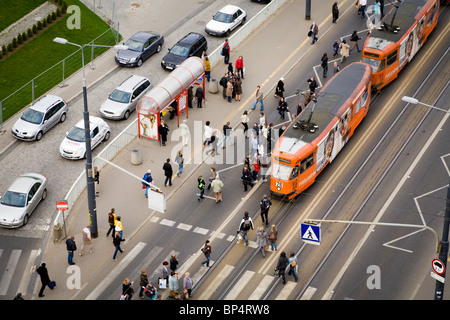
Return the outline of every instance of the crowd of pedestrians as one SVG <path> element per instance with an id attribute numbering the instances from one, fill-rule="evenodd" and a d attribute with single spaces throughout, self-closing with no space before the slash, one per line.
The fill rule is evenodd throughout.
<path id="1" fill-rule="evenodd" d="M 266 181 L 262 168 L 266 165 L 271 152 L 274 139 L 274 123 L 268 123 L 264 110 L 264 92 L 259 84 L 255 91 L 253 104 L 250 110 L 243 111 L 240 120 L 245 138 L 249 140 L 250 153 L 244 160 L 241 178 L 245 191 L 254 186 L 261 172 L 264 181 Z M 169 262 L 165 261 L 159 269 L 160 273 L 155 281 L 150 281 L 145 269 L 141 271 L 139 282 L 139 299 L 157 300 L 161 298 L 160 290 L 169 288 L 169 297 L 176 299 L 188 299 L 192 297 L 193 282 L 189 272 L 185 273 L 183 279 L 179 279 L 177 258 L 173 255 Z M 260 202 L 261 226 L 257 227 L 247 211 L 240 221 L 237 233 L 244 241 L 247 247 L 249 243 L 249 237 L 253 236 L 258 250 L 264 259 L 269 248 L 273 252 L 277 251 L 278 228 L 274 223 L 269 226 L 271 201 L 265 194 Z M 241 101 L 245 76 L 244 58 L 241 54 L 234 63 L 230 62 L 231 49 L 227 38 L 223 44 L 222 53 L 227 70 L 218 83 L 222 88 L 223 98 L 229 103 Z M 335 40 L 332 46 L 332 58 L 340 56 L 340 62 L 332 60 L 334 73 L 340 72 L 340 64 L 344 63 L 354 49 L 360 52 L 359 41 L 362 39 L 355 30 L 348 39 Z M 196 183 L 199 190 L 198 201 L 204 199 L 206 191 L 212 189 L 216 203 L 221 203 L 225 185 L 215 168 L 211 167 L 208 184 L 200 173 Z M 118 252 L 123 253 L 122 243 L 125 241 L 121 219 L 112 208 L 108 214 L 108 226 L 107 237 L 112 236 L 113 260 L 118 260 Z M 286 273 L 298 282 L 298 261 L 295 253 L 291 252 L 288 259 L 284 250 L 278 260 L 275 274 L 282 278 L 283 283 L 286 283 Z M 273 97 L 277 99 L 277 112 L 283 121 L 289 109 L 285 96 L 285 80 L 282 76 L 276 85 Z M 217 130 L 213 129 L 211 122 L 207 121 L 204 127 L 203 147 L 212 146 L 211 153 L 217 153 Z M 318 85 L 315 77 L 307 79 L 309 89 L 304 104 L 298 103 L 295 116 L 298 116 L 302 110 L 315 95 Z M 90 225 L 82 229 L 82 243 L 78 256 L 83 256 L 87 247 L 92 254 L 94 250 L 91 239 Z M 69 236 L 66 241 L 68 265 L 74 265 L 74 254 L 77 249 L 74 236 Z M 167 158 L 162 167 L 165 179 L 164 186 L 172 186 L 173 172 L 171 159 Z M 131 300 L 134 293 L 133 282 L 126 277 L 123 282 L 121 300 Z M 40 276 L 42 284 L 39 297 L 43 296 L 44 289 L 51 282 L 44 262 L 36 271 Z M 228 120 L 223 126 L 222 150 L 226 148 L 227 139 L 230 146 L 234 145 L 231 133 L 233 128 Z M 166 146 L 170 127 L 162 119 L 158 129 L 161 146 Z M 212 247 L 208 239 L 201 250 L 206 259 L 200 263 L 210 269 Z M 152 171 L 148 170 L 142 179 L 142 187 L 145 191 L 145 197 L 149 196 L 148 191 L 154 183 Z M 320 59 L 323 79 L 328 77 L 329 53 L 324 52 Z M 311 44 L 315 44 L 319 39 L 319 26 L 313 21 L 307 35 L 311 37 Z M 182 148 L 176 155 L 174 162 L 178 165 L 177 176 L 182 174 L 185 161 Z M 197 107 L 202 109 L 205 96 L 202 88 L 198 87 L 194 95 L 197 101 Z M 211 65 L 208 57 L 204 55 L 206 81 L 211 82 Z M 259 120 L 250 128 L 249 113 L 259 107 Z M 358 13 L 364 19 L 367 0 L 357 0 Z M 339 17 L 338 2 L 332 5 L 332 23 L 338 23 Z M 179 126 L 188 133 L 183 134 L 183 146 L 188 146 L 189 129 L 185 121 Z M 384 0 L 376 0 L 376 4 L 383 14 Z M 282 126 L 278 132 L 280 136 L 287 126 Z M 352 43 L 351 48 L 347 41 Z"/>

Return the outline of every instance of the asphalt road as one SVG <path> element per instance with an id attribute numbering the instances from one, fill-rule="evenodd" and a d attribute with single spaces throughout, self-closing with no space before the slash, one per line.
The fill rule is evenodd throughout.
<path id="1" fill-rule="evenodd" d="M 224 38 L 208 36 L 204 31 L 204 27 L 214 13 L 226 4 L 238 4 L 247 11 L 249 19 L 263 7 L 252 2 L 226 1 L 201 1 L 182 1 L 183 6 L 174 8 L 178 1 L 169 1 L 165 6 L 159 1 L 150 1 L 150 6 L 143 0 L 141 7 L 135 10 L 133 16 L 127 10 L 121 10 L 119 22 L 130 36 L 140 30 L 155 30 L 161 32 L 165 37 L 165 43 L 161 52 L 153 56 L 138 69 L 117 67 L 102 81 L 88 89 L 88 104 L 91 116 L 100 116 L 99 109 L 101 104 L 114 89 L 124 80 L 134 74 L 142 75 L 148 77 L 155 86 L 169 73 L 161 68 L 160 63 L 161 59 L 170 47 L 183 36 L 189 32 L 194 31 L 204 34 L 208 41 L 209 51 L 223 44 Z M 0 158 L 0 190 L 6 190 L 18 174 L 29 172 L 37 172 L 45 175 L 49 179 L 48 198 L 39 205 L 26 226 L 15 230 L 0 229 L 0 235 L 12 235 L 41 238 L 45 233 L 50 231 L 55 211 L 55 203 L 64 198 L 73 183 L 84 169 L 85 161 L 69 161 L 61 157 L 59 151 L 59 146 L 65 135 L 75 123 L 82 119 L 83 105 L 82 97 L 80 96 L 69 102 L 69 111 L 65 122 L 57 125 L 45 135 L 40 142 L 31 142 L 15 141 Z M 111 128 L 112 139 L 134 120 L 135 114 L 126 121 L 108 121 Z M 93 157 L 101 151 L 105 144 L 100 144 L 93 152 Z M 106 6 L 107 2 L 103 1 L 102 5 Z M 62 97 L 68 99 L 72 97 Z"/>

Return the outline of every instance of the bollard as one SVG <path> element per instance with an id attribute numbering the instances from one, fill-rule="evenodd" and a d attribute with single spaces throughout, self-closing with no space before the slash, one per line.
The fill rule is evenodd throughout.
<path id="1" fill-rule="evenodd" d="M 218 83 L 217 79 L 210 79 L 209 86 L 208 85 L 208 90 L 209 92 L 214 94 L 218 92 L 219 91 L 218 88 Z"/>

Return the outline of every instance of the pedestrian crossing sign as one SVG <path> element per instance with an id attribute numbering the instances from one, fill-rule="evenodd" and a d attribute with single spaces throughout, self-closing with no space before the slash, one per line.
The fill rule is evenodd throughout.
<path id="1" fill-rule="evenodd" d="M 321 238 L 320 225 L 321 224 L 315 225 L 317 224 L 302 223 L 301 226 L 301 239 L 307 243 L 318 245 L 320 245 Z"/>

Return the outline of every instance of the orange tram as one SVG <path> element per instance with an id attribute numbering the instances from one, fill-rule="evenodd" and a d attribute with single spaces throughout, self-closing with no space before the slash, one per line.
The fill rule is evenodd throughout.
<path id="1" fill-rule="evenodd" d="M 369 64 L 372 68 L 372 89 L 377 90 L 381 89 L 395 79 L 406 64 L 411 61 L 417 52 L 426 41 L 429 35 L 436 26 L 439 14 L 439 0 L 402 0 L 404 1 L 394 3 L 381 22 L 380 28 L 374 29 L 366 40 L 362 52 L 362 62 Z"/>
<path id="2" fill-rule="evenodd" d="M 327 164 L 332 162 L 336 156 L 353 134 L 356 128 L 366 115 L 368 110 L 370 99 L 372 69 L 368 64 L 357 62 L 351 64 L 343 69 L 329 80 L 317 94 L 317 96 L 287 128 L 277 142 L 272 153 L 272 167 L 270 187 L 272 197 L 287 199 L 292 199 L 309 187 Z"/>
<path id="3" fill-rule="evenodd" d="M 290 125 L 277 142 L 272 153 L 272 167 L 270 187 L 272 198 L 293 199 L 313 184 L 319 174 L 338 154 L 368 112 L 371 91 L 377 91 L 389 84 L 415 55 L 425 42 L 437 23 L 439 14 L 439 0 L 403 0 L 396 1 L 385 15 L 378 29 L 373 29 L 365 42 L 362 52 L 362 62 L 354 63 L 343 69 L 327 82 L 316 97 Z"/>

